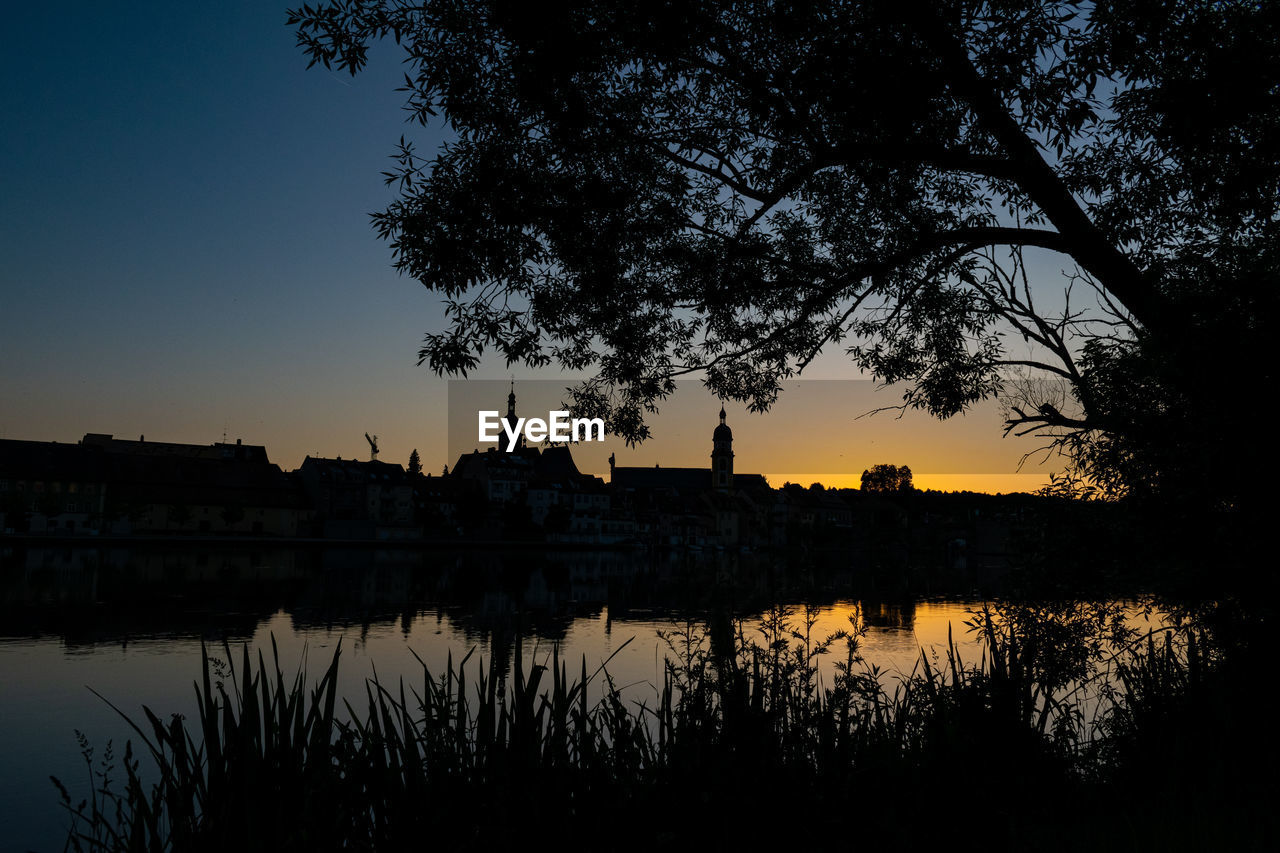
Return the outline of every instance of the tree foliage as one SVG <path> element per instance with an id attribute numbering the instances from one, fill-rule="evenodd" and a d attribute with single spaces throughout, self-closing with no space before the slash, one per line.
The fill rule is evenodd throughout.
<path id="1" fill-rule="evenodd" d="M 712 392 L 762 408 L 826 346 L 844 346 L 855 365 L 885 382 L 905 384 L 904 404 L 946 418 L 993 394 L 1009 400 L 1008 430 L 1044 434 L 1088 475 L 1118 492 L 1187 486 L 1219 471 L 1219 498 L 1237 500 L 1244 478 L 1220 476 L 1232 447 L 1216 439 L 1220 405 L 1272 388 L 1280 189 L 1280 3 L 1134 0 L 976 2 L 626 2 L 559 3 L 333 0 L 288 15 L 311 62 L 358 73 L 375 42 L 391 38 L 406 51 L 405 104 L 412 121 L 445 126 L 450 141 L 425 156 L 403 137 L 386 180 L 400 195 L 373 223 L 392 247 L 396 267 L 447 299 L 447 327 L 427 334 L 420 360 L 440 373 L 467 373 L 491 349 L 511 363 L 597 370 L 574 404 L 609 416 L 611 431 L 636 440 L 647 435 L 643 416 L 685 374 L 701 374 Z M 1064 269 L 1066 294 L 1047 294 L 1028 266 Z"/>
<path id="2" fill-rule="evenodd" d="M 913 490 L 912 473 L 908 466 L 897 466 L 890 464 L 878 464 L 869 469 L 863 471 L 860 480 L 860 490 L 868 492 L 893 493 L 909 492 Z"/>

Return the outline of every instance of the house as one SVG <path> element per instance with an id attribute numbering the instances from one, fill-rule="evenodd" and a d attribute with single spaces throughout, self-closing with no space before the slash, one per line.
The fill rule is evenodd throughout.
<path id="1" fill-rule="evenodd" d="M 10 440 L 0 440 L 0 532 L 45 534 L 52 533 L 73 535 L 98 532 L 103 521 L 107 491 L 107 465 L 102 452 L 75 444 Z"/>
<path id="2" fill-rule="evenodd" d="M 112 435 L 89 433 L 81 440 L 81 446 L 100 452 L 106 461 L 109 481 L 105 512 L 106 529 L 116 533 L 234 535 L 294 537 L 305 531 L 311 512 L 294 481 L 269 460 L 264 446 L 222 442 L 206 445 L 148 441 L 141 435 L 137 441 L 116 438 Z"/>
<path id="3" fill-rule="evenodd" d="M 201 445 L 119 439 L 107 434 L 89 433 L 78 443 L 0 441 L 0 509 L 5 515 L 2 529 L 15 532 L 64 535 L 107 533 L 124 534 L 296 536 L 310 515 L 302 495 L 289 477 L 267 459 L 265 448 L 236 442 Z"/>
<path id="4" fill-rule="evenodd" d="M 335 459 L 307 456 L 295 473 L 315 513 L 316 532 L 325 538 L 342 539 L 393 539 L 422 538 L 422 528 L 416 506 L 415 479 L 399 465 L 384 462 Z"/>

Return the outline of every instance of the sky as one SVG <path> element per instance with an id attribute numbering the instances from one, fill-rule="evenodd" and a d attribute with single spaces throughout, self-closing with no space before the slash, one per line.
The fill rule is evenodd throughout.
<path id="1" fill-rule="evenodd" d="M 0 438 L 75 442 L 89 432 L 198 444 L 237 439 L 262 446 L 287 471 L 310 455 L 368 458 L 364 432 L 378 435 L 383 460 L 405 462 L 416 447 L 428 472 L 453 462 L 447 434 L 448 382 L 415 363 L 422 335 L 443 325 L 440 299 L 392 269 L 390 248 L 376 237 L 368 218 L 394 197 L 380 178 L 402 133 L 427 150 L 439 137 L 403 121 L 400 57 L 389 47 L 371 52 L 370 67 L 355 77 L 307 65 L 281 5 L 259 2 L 200 4 L 166 2 L 21 4 L 7 10 L 0 46 Z M 1003 442 L 995 409 L 939 425 L 923 415 L 856 419 L 860 390 L 827 407 L 804 396 L 761 416 L 730 406 L 740 470 L 784 480 L 850 485 L 872 463 L 909 464 L 921 486 L 999 491 L 1036 487 L 1059 465 L 1016 467 L 1027 446 Z M 654 422 L 655 440 L 619 454 L 619 464 L 704 465 L 720 404 L 691 385 Z M 838 352 L 825 354 L 804 376 L 828 380 L 858 377 Z M 574 451 L 584 470 L 606 475 L 608 454 Z M 567 383 L 576 377 L 514 369 L 516 380 Z M 779 448 L 830 444 L 833 457 L 786 455 Z M 492 359 L 474 376 L 497 381 L 513 373 Z M 831 389 L 870 388 L 869 383 L 835 383 Z"/>

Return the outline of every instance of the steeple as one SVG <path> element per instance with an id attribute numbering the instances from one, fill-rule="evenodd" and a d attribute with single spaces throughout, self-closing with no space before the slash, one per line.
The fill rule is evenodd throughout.
<path id="1" fill-rule="evenodd" d="M 516 396 L 514 390 L 514 378 L 512 378 L 508 400 L 508 409 L 507 414 L 504 420 L 509 426 L 509 431 L 518 435 L 515 446 L 511 452 L 515 452 L 523 449 L 524 443 L 523 432 L 518 430 L 518 424 L 519 420 L 516 414 Z"/>
<path id="2" fill-rule="evenodd" d="M 720 423 L 713 432 L 713 451 L 711 455 L 712 465 L 712 484 L 717 491 L 731 492 L 733 485 L 733 467 L 732 432 L 726 422 L 726 413 L 722 404 L 720 412 Z"/>

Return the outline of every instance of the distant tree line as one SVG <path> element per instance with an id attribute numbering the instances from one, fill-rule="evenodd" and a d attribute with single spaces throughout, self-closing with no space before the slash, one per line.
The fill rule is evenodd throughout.
<path id="1" fill-rule="evenodd" d="M 908 466 L 897 466 L 890 464 L 878 464 L 869 469 L 862 472 L 860 484 L 861 491 L 887 493 L 901 493 L 913 491 L 912 472 Z"/>

